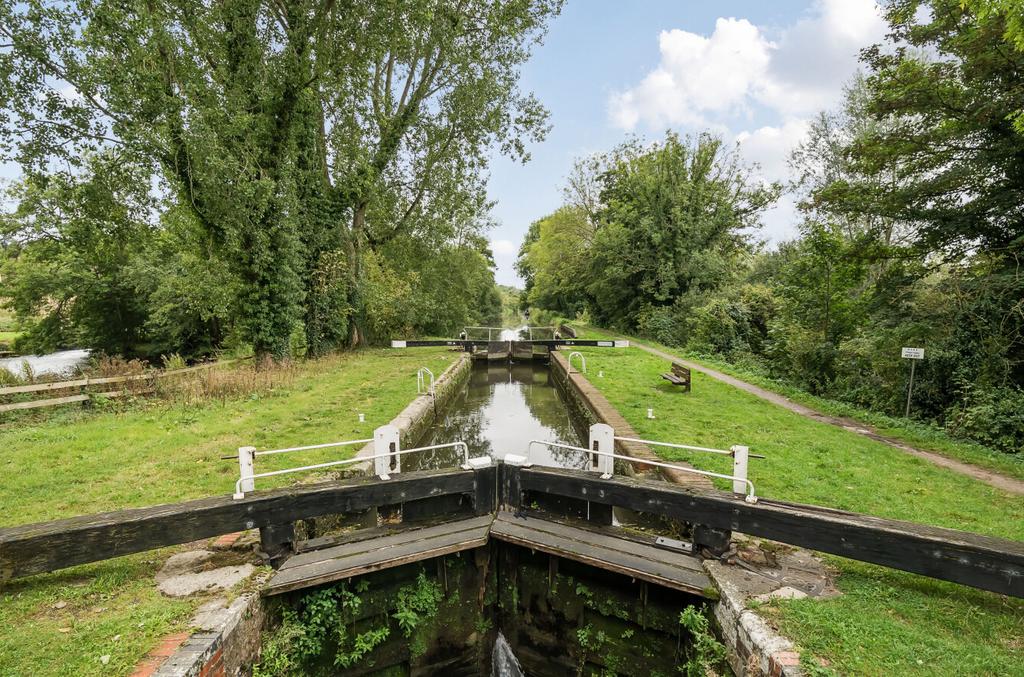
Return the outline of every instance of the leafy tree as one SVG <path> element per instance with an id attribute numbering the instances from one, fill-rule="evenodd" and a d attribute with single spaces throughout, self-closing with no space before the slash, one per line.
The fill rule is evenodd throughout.
<path id="1" fill-rule="evenodd" d="M 1024 245 L 1024 137 L 1014 130 L 1012 120 L 1021 110 L 1021 93 L 1024 83 L 1024 53 L 1005 42 L 1006 24 L 997 12 L 978 17 L 962 6 L 960 0 L 893 0 L 885 13 L 891 27 L 890 44 L 866 49 L 862 57 L 868 68 L 866 111 L 881 124 L 866 130 L 847 149 L 857 177 L 836 180 L 815 193 L 815 204 L 835 214 L 869 215 L 883 222 L 896 221 L 913 228 L 915 242 L 922 251 L 939 252 L 952 259 L 974 249 L 1019 251 Z M 894 171 L 899 180 L 892 183 L 877 179 Z"/>
<path id="2" fill-rule="evenodd" d="M 592 247 L 593 275 L 588 288 L 596 320 L 632 328 L 637 327 L 644 316 L 672 306 L 678 297 L 693 296 L 716 289 L 729 279 L 741 254 L 749 248 L 750 229 L 757 227 L 760 213 L 778 198 L 779 186 L 757 183 L 735 153 L 724 148 L 721 140 L 706 134 L 686 141 L 669 132 L 663 142 L 646 148 L 633 141 L 617 148 L 606 162 L 607 170 L 602 176 L 600 223 Z"/>
<path id="3" fill-rule="evenodd" d="M 46 177 L 34 175 L 13 186 L 7 198 L 15 205 L 13 210 L 0 216 L 0 237 L 7 253 L 0 273 L 4 280 L 4 296 L 28 328 L 20 344 L 30 351 L 46 351 L 83 344 L 111 353 L 135 354 L 142 337 L 142 326 L 146 318 L 145 300 L 137 296 L 131 272 L 132 258 L 143 250 L 152 237 L 149 214 L 153 206 L 146 193 L 135 188 L 147 180 L 137 166 L 121 164 L 115 156 L 95 155 L 88 158 L 88 172 L 78 178 L 63 172 Z"/>
<path id="4" fill-rule="evenodd" d="M 963 5 L 968 7 L 980 18 L 985 20 L 997 17 L 1005 23 L 1005 38 L 1019 50 L 1024 51 L 1024 14 L 1020 10 L 1020 6 L 1017 0 L 964 0 Z M 1020 133 L 1024 134 L 1024 105 L 1022 105 L 1014 118 L 1014 125 Z"/>
<path id="5" fill-rule="evenodd" d="M 339 339 L 338 327 L 348 327 L 351 342 L 360 341 L 359 323 L 367 319 L 362 265 L 367 255 L 396 238 L 428 234 L 456 212 L 485 208 L 480 180 L 490 146 L 524 159 L 526 142 L 542 137 L 547 128 L 544 111 L 533 97 L 518 91 L 518 69 L 562 2 L 549 0 L 378 3 L 355 0 L 234 0 L 210 5 L 187 0 L 146 3 L 81 0 L 58 4 L 1 0 L 0 5 L 0 75 L 0 156 L 17 160 L 27 173 L 45 174 L 55 161 L 76 165 L 84 150 L 117 147 L 141 166 L 158 165 L 167 188 L 209 236 L 238 285 L 237 312 L 240 327 L 259 353 L 284 355 L 295 322 L 304 320 L 315 353 Z"/>
<path id="6" fill-rule="evenodd" d="M 517 264 L 521 273 L 528 271 L 530 286 L 524 303 L 572 317 L 584 309 L 588 299 L 586 287 L 589 276 L 590 257 L 596 229 L 582 210 L 576 207 L 566 206 L 535 222 L 531 227 L 537 229 L 537 239 L 522 254 Z"/>

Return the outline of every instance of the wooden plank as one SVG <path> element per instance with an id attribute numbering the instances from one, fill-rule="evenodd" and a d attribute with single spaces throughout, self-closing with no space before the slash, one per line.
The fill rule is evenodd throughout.
<path id="1" fill-rule="evenodd" d="M 373 477 L 349 479 L 345 481 L 298 485 L 273 490 L 252 492 L 237 501 L 229 495 L 160 506 L 119 511 L 0 529 L 0 581 L 239 531 L 286 523 L 319 515 L 354 512 L 395 502 L 396 498 L 411 500 L 455 493 L 474 495 L 474 471 L 440 470 L 398 474 L 386 482 Z"/>
<path id="2" fill-rule="evenodd" d="M 629 541 L 610 544 L 589 539 L 589 532 L 535 518 L 523 520 L 506 513 L 495 520 L 490 532 L 493 538 L 550 554 L 581 562 L 599 568 L 693 594 L 703 594 L 712 584 L 693 556 L 672 553 Z"/>
<path id="3" fill-rule="evenodd" d="M 576 497 L 666 516 L 718 529 L 737 531 L 803 547 L 1018 597 L 1024 597 L 1024 543 L 960 531 L 812 506 L 760 499 L 756 504 L 746 503 L 742 497 L 712 490 L 687 490 L 667 484 L 620 477 L 602 481 L 580 472 L 535 468 L 518 468 L 520 490 Z"/>
<path id="4" fill-rule="evenodd" d="M 664 379 L 669 381 L 675 385 L 685 385 L 686 382 L 682 379 L 672 374 L 668 373 L 664 373 L 660 375 Z"/>
<path id="5" fill-rule="evenodd" d="M 430 539 L 458 532 L 489 527 L 494 518 L 493 514 L 424 526 L 401 529 L 388 533 L 379 534 L 369 538 L 354 538 L 344 543 L 295 555 L 282 564 L 281 571 L 335 559 L 348 557 L 374 551 L 397 544 Z"/>
<path id="6" fill-rule="evenodd" d="M 645 538 L 626 533 L 621 528 L 611 527 L 601 527 L 587 523 L 574 523 L 560 519 L 549 519 L 545 516 L 534 513 L 527 513 L 522 517 L 515 517 L 511 512 L 503 511 L 496 516 L 496 522 L 517 524 L 548 533 L 555 536 L 628 554 L 642 552 L 646 558 L 671 566 L 679 566 L 704 575 L 704 569 L 699 559 L 691 555 L 655 546 L 653 537 Z"/>
<path id="7" fill-rule="evenodd" d="M 0 405 L 0 413 L 17 410 L 23 410 L 47 407 L 79 402 L 89 401 L 96 397 L 115 398 L 135 394 L 141 394 L 154 391 L 150 388 L 128 392 L 124 391 L 116 391 L 100 393 L 94 393 L 31 401 Z"/>
<path id="8" fill-rule="evenodd" d="M 357 542 L 295 556 L 287 561 L 261 591 L 266 597 L 295 590 L 324 584 L 383 569 L 394 567 L 486 545 L 492 514 L 371 540 Z"/>

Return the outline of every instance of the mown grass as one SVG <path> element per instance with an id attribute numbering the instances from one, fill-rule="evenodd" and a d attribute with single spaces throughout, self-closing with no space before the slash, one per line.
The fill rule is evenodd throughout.
<path id="1" fill-rule="evenodd" d="M 659 377 L 669 366 L 659 358 L 632 347 L 624 350 L 585 349 L 589 378 L 644 438 L 723 448 L 742 443 L 768 458 L 751 460 L 750 476 L 760 495 L 1024 540 L 1024 500 L 849 431 L 808 419 L 696 372 L 692 392 L 686 395 Z M 767 611 L 783 632 L 814 653 L 828 659 L 840 674 L 971 674 L 986 675 L 1021 674 L 1024 663 L 1024 602 L 834 557 L 827 558 L 839 571 L 837 584 L 845 595 L 828 601 L 800 601 L 775 604 Z M 728 472 L 732 464 L 728 458 L 654 448 L 663 458 L 689 461 L 698 468 Z M 647 407 L 654 409 L 655 419 L 646 418 Z"/>
<path id="2" fill-rule="evenodd" d="M 968 440 L 955 438 L 939 427 L 912 420 L 903 419 L 871 411 L 838 401 L 819 397 L 753 370 L 714 358 L 690 353 L 645 339 L 634 339 L 657 349 L 695 362 L 784 396 L 793 401 L 829 415 L 854 419 L 872 426 L 881 434 L 918 448 L 931 451 L 1019 479 L 1024 479 L 1024 451 L 1017 454 L 1007 454 Z M 612 336 L 611 332 L 588 326 L 580 329 L 580 337 L 602 338 Z"/>
<path id="3" fill-rule="evenodd" d="M 243 398 L 236 397 L 186 404 L 150 399 L 111 411 L 62 410 L 44 422 L 0 429 L 0 469 L 5 479 L 0 485 L 0 525 L 10 525 L 231 493 L 238 475 L 237 461 L 220 459 L 249 444 L 263 449 L 371 437 L 374 428 L 391 420 L 416 394 L 416 369 L 428 365 L 437 375 L 454 361 L 452 352 L 425 349 L 407 352 L 373 350 L 332 356 L 300 365 L 289 384 Z M 0 592 L 0 675 L 126 675 L 163 634 L 182 628 L 203 599 L 173 600 L 161 596 L 154 587 L 153 576 L 172 549 L 88 565 L 6 584 Z M 257 471 L 351 457 L 360 446 L 259 457 Z M 300 480 L 300 475 L 261 480 L 256 487 L 266 488 Z M 68 603 L 62 610 L 52 607 L 61 600 Z M 112 656 L 106 666 L 99 661 L 102 655 Z M 358 413 L 365 413 L 365 423 L 358 423 Z"/>
<path id="4" fill-rule="evenodd" d="M 45 675 L 129 675 L 135 664 L 167 633 L 183 630 L 194 611 L 205 598 L 175 599 L 163 597 L 154 585 L 153 577 L 168 555 L 168 551 L 156 551 L 9 583 L 0 596 L 0 676 Z M 102 663 L 102 656 L 109 656 L 107 664 Z"/>

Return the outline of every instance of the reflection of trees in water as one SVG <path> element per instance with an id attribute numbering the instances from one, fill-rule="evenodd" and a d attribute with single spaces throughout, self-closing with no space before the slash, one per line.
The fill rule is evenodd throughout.
<path id="1" fill-rule="evenodd" d="M 476 406 L 480 398 L 472 398 L 462 397 L 458 403 L 450 409 L 443 419 L 433 426 L 423 442 L 419 446 L 426 446 L 461 441 L 467 444 L 471 457 L 489 455 L 492 451 L 491 441 L 485 437 L 485 422 L 483 410 L 486 398 Z M 408 461 L 407 470 L 432 469 L 460 466 L 463 460 L 462 451 L 457 448 L 446 448 L 414 453 L 406 457 Z M 402 460 L 405 468 L 406 460 Z"/>
<path id="2" fill-rule="evenodd" d="M 495 454 L 494 439 L 508 443 L 510 437 L 521 437 L 522 449 L 513 453 L 525 453 L 528 440 L 533 436 L 582 447 L 567 410 L 551 380 L 548 368 L 544 365 L 529 362 L 510 365 L 506 362 L 499 365 L 494 363 L 479 363 L 474 365 L 466 387 L 449 407 L 443 419 L 436 423 L 418 446 L 463 441 L 469 446 L 470 456 L 502 455 L 511 449 L 501 449 Z M 403 470 L 454 467 L 461 464 L 462 456 L 457 449 L 439 449 L 404 456 L 402 462 Z M 585 468 L 587 461 L 586 454 L 564 449 L 536 447 L 537 462 L 571 468 Z M 495 416 L 489 421 L 488 412 Z"/>

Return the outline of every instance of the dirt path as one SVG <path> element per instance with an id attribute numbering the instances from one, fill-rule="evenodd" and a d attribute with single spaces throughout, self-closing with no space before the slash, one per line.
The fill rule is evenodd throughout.
<path id="1" fill-rule="evenodd" d="M 817 421 L 842 428 L 854 433 L 862 435 L 928 461 L 934 464 L 980 481 L 1007 492 L 1024 495 L 1024 481 L 1013 478 L 932 452 L 919 449 L 908 445 L 896 439 L 882 435 L 870 426 L 852 419 L 828 415 L 792 401 L 781 395 L 696 363 L 681 358 L 641 343 L 632 340 L 631 345 L 661 358 L 679 363 L 691 369 L 702 373 L 709 377 L 740 389 L 795 413 Z"/>

